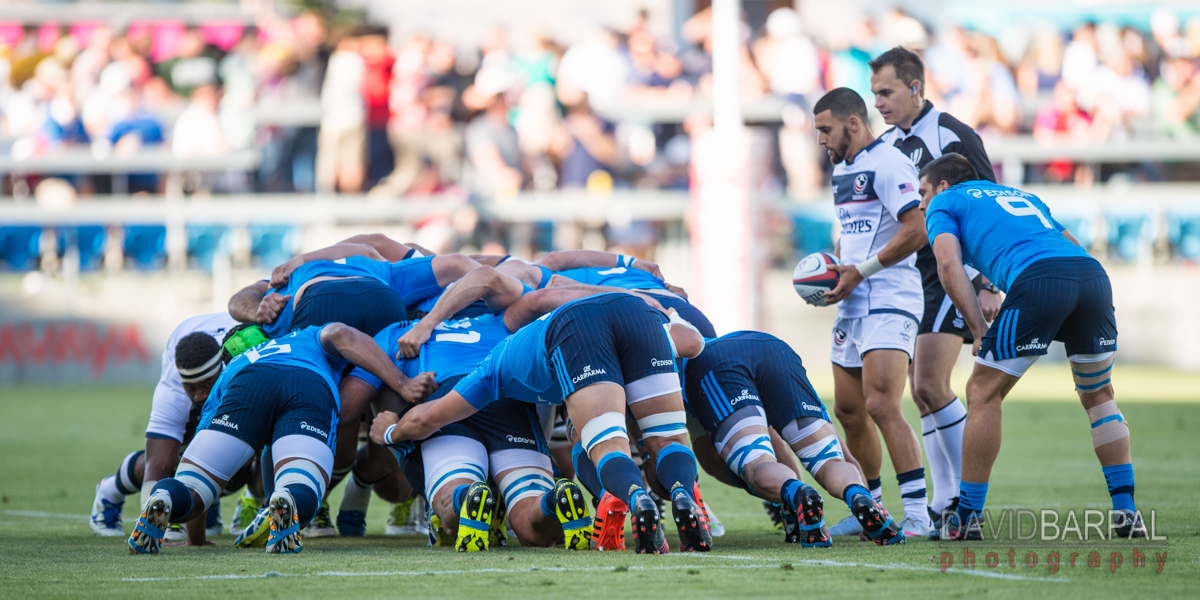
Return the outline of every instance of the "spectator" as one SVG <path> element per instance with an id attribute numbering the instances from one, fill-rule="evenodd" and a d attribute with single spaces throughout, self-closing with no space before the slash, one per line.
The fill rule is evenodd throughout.
<path id="1" fill-rule="evenodd" d="M 469 107 L 482 109 L 479 115 L 472 120 L 465 130 L 465 149 L 471 168 L 473 190 L 486 196 L 512 196 L 524 186 L 525 177 L 522 167 L 522 154 L 516 130 L 508 122 L 509 106 L 504 94 L 513 84 L 507 73 L 491 70 L 481 70 L 474 84 L 464 92 L 464 101 Z"/>
<path id="2" fill-rule="evenodd" d="M 810 108 L 823 91 L 820 80 L 820 60 L 816 47 L 803 32 L 803 24 L 798 13 L 790 8 L 779 8 L 768 16 L 766 23 L 767 36 L 760 39 L 754 46 L 754 56 L 768 80 L 772 92 L 792 103 Z"/>
<path id="3" fill-rule="evenodd" d="M 359 52 L 359 41 L 353 33 L 347 31 L 338 41 L 331 55 L 321 94 L 321 105 L 324 110 L 318 140 L 317 165 L 317 189 L 324 192 L 356 193 L 362 190 L 364 175 L 364 155 L 366 139 L 366 128 L 363 93 L 365 63 Z"/>
<path id="4" fill-rule="evenodd" d="M 1092 120 L 1090 116 L 1081 110 L 1076 102 L 1076 91 L 1064 81 L 1060 81 L 1055 84 L 1051 99 L 1042 106 L 1038 111 L 1034 127 L 1034 136 L 1038 141 L 1050 143 L 1059 142 L 1087 142 L 1092 136 L 1091 128 Z M 1042 171 L 1041 179 L 1048 183 L 1060 183 L 1069 181 L 1076 176 L 1077 166 L 1070 161 L 1060 159 L 1050 162 Z"/>
<path id="5" fill-rule="evenodd" d="M 590 108 L 586 94 L 581 93 L 573 96 L 560 94 L 560 99 L 567 108 L 567 113 L 559 133 L 552 146 L 554 154 L 560 157 L 559 186 L 563 188 L 584 188 L 605 191 L 612 189 L 614 170 L 617 164 L 618 154 L 613 125 L 596 116 Z"/>
<path id="6" fill-rule="evenodd" d="M 1200 78 L 1197 74 L 1197 65 L 1193 60 L 1186 57 L 1178 56 L 1167 60 L 1163 66 L 1161 76 L 1153 83 L 1152 98 L 1155 133 L 1167 137 L 1179 139 L 1194 139 L 1200 132 Z"/>
<path id="7" fill-rule="evenodd" d="M 364 29 L 359 37 L 359 50 L 364 60 L 364 71 L 362 91 L 365 104 L 366 142 L 366 174 L 363 188 L 370 189 L 394 169 L 394 155 L 388 136 L 388 125 L 390 118 L 390 96 L 395 58 L 388 46 L 388 31 L 385 27 L 371 26 Z"/>
<path id="8" fill-rule="evenodd" d="M 193 91 L 200 86 L 218 84 L 218 66 L 222 56 L 220 49 L 205 42 L 197 28 L 188 28 L 179 41 L 176 56 L 159 63 L 155 69 L 156 73 L 166 81 L 174 93 L 184 97 L 190 97 Z"/>
<path id="9" fill-rule="evenodd" d="M 108 141 L 117 155 L 128 155 L 138 152 L 144 147 L 161 145 L 164 141 L 163 124 L 159 118 L 145 110 L 133 88 L 129 88 L 116 97 L 117 110 L 123 116 L 115 122 L 108 137 Z M 155 193 L 158 189 L 158 175 L 153 173 L 128 174 L 127 181 L 127 192 L 132 194 L 143 193 Z"/>

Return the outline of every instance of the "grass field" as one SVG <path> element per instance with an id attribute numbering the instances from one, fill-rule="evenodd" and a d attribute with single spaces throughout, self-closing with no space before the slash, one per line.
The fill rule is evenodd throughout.
<path id="1" fill-rule="evenodd" d="M 968 545 L 978 562 L 975 568 L 961 569 L 963 546 L 925 542 L 887 549 L 841 537 L 829 551 L 783 545 L 782 534 L 772 529 L 757 500 L 707 479 L 702 482 L 705 497 L 729 530 L 709 555 L 636 556 L 631 553 L 599 553 L 509 548 L 475 556 L 424 547 L 424 538 L 383 536 L 387 505 L 377 500 L 370 511 L 368 539 L 311 539 L 300 556 L 267 556 L 260 551 L 234 550 L 231 536 L 220 536 L 210 548 L 166 548 L 162 556 L 129 556 L 121 539 L 93 537 L 86 521 L 96 481 L 115 470 L 123 455 L 142 445 L 150 387 L 94 388 L 0 387 L 0 597 L 193 597 L 307 597 L 339 594 L 348 597 L 458 597 L 587 598 L 756 596 L 761 597 L 1045 597 L 1068 598 L 1195 597 L 1200 574 L 1200 404 L 1191 401 L 1199 383 L 1194 376 L 1174 379 L 1160 402 L 1153 401 L 1160 376 L 1148 371 L 1116 378 L 1136 398 L 1122 407 L 1132 429 L 1139 509 L 1156 511 L 1156 530 L 1168 540 L 1064 542 L 1020 541 Z M 1106 509 L 1109 503 L 1102 475 L 1093 454 L 1083 411 L 1056 388 L 1070 383 L 1022 385 L 1021 398 L 1053 400 L 1011 402 L 1005 409 L 1004 444 L 987 499 L 991 508 Z M 900 504 L 890 465 L 885 465 L 885 504 L 899 516 Z M 847 514 L 845 505 L 827 496 L 827 517 L 831 524 Z M 137 513 L 136 496 L 125 507 L 127 531 Z M 1062 563 L 1056 574 L 1046 564 L 1052 551 L 1061 552 Z M 996 552 L 1001 565 L 989 569 L 984 563 L 987 552 Z M 1133 568 L 1134 548 L 1146 556 L 1146 567 Z M 943 552 L 953 553 L 954 567 L 942 573 Z M 1100 555 L 1098 568 L 1083 564 L 1093 550 Z M 1124 564 L 1112 572 L 1112 553 L 1121 553 Z M 1030 551 L 1039 559 L 1036 568 L 1022 565 Z M 1071 552 L 1081 553 L 1076 567 L 1065 564 Z M 228 523 L 233 503 L 227 500 L 224 513 Z M 1016 567 L 1009 567 L 1009 549 L 1014 550 Z"/>

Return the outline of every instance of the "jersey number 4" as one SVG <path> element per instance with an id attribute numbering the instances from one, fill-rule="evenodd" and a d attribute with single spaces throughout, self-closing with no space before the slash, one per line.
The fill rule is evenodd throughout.
<path id="1" fill-rule="evenodd" d="M 1053 225 L 1034 204 L 1027 199 L 1023 198 L 1008 196 L 1002 196 L 996 198 L 997 203 L 1006 211 L 1015 216 L 1036 216 L 1045 227 L 1050 229 L 1054 229 Z"/>

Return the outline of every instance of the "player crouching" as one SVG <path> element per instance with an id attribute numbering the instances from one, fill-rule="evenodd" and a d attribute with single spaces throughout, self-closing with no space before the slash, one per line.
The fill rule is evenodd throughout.
<path id="1" fill-rule="evenodd" d="M 184 454 L 174 477 L 163 479 L 154 486 L 128 542 L 131 553 L 159 554 L 165 529 L 171 522 L 185 523 L 205 513 L 229 478 L 266 445 L 272 446 L 276 487 L 268 502 L 270 529 L 266 549 L 267 553 L 296 553 L 302 550 L 299 528 L 315 515 L 326 488 L 333 461 L 339 401 L 335 380 L 351 361 L 396 389 L 433 383 L 427 376 L 407 379 L 367 335 L 337 322 L 321 327 L 310 327 L 270 341 L 258 326 L 241 326 L 230 331 L 223 343 L 225 358 L 230 361 L 207 399 L 195 438 Z"/>

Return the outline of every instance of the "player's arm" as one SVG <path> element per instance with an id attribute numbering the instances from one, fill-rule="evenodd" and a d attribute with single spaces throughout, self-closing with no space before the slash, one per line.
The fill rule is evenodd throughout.
<path id="1" fill-rule="evenodd" d="M 830 265 L 830 268 L 840 273 L 838 285 L 824 296 L 825 302 L 832 304 L 845 299 L 862 281 L 881 270 L 896 264 L 918 250 L 926 243 L 927 235 L 924 217 L 921 212 L 913 207 L 901 213 L 898 219 L 902 225 L 894 236 L 877 254 L 858 265 Z"/>
<path id="2" fill-rule="evenodd" d="M 405 259 L 412 250 L 416 249 L 426 256 L 434 255 L 411 243 L 400 243 L 380 233 L 357 234 L 338 243 L 341 244 L 356 244 L 369 246 L 381 256 L 381 260 L 386 260 L 390 262 L 398 262 Z"/>
<path id="3" fill-rule="evenodd" d="M 457 391 L 452 391 L 444 397 L 413 407 L 407 411 L 402 420 L 395 412 L 385 411 L 376 416 L 370 430 L 370 439 L 379 445 L 390 446 L 406 441 L 424 439 L 445 425 L 465 419 L 476 413 L 478 409 L 470 404 Z"/>
<path id="4" fill-rule="evenodd" d="M 436 326 L 479 299 L 483 299 L 492 311 L 501 311 L 517 301 L 525 291 L 525 285 L 520 281 L 502 273 L 491 267 L 480 266 L 455 283 L 439 298 L 428 314 L 410 328 L 398 341 L 398 354 L 405 358 L 414 358 L 418 356 L 421 345 L 427 341 Z"/>
<path id="5" fill-rule="evenodd" d="M 560 271 L 578 268 L 597 267 L 627 267 L 639 269 L 647 272 L 659 279 L 663 279 L 660 268 L 657 264 L 625 255 L 618 255 L 603 251 L 583 250 L 563 250 L 550 252 L 534 263 L 543 266 L 553 271 Z"/>
<path id="6" fill-rule="evenodd" d="M 962 267 L 962 255 L 958 238 L 950 233 L 939 233 L 933 241 L 933 249 L 938 265 L 939 280 L 957 309 L 963 316 L 975 339 L 973 353 L 977 353 L 982 339 L 987 329 L 987 324 L 971 283 Z"/>
<path id="7" fill-rule="evenodd" d="M 342 358 L 359 367 L 378 378 L 389 387 L 397 391 L 408 402 L 417 403 L 422 401 L 438 388 L 433 373 L 425 372 L 413 378 L 406 377 L 395 365 L 371 337 L 349 326 L 339 323 L 331 323 L 321 329 L 320 342 L 324 350 L 333 356 Z"/>
<path id="8" fill-rule="evenodd" d="M 291 299 L 291 295 L 282 295 L 275 292 L 270 292 L 270 287 L 267 281 L 259 281 L 244 288 L 233 296 L 228 303 L 228 309 L 231 316 L 238 321 L 245 323 L 269 324 L 275 321 Z"/>
<path id="9" fill-rule="evenodd" d="M 157 481 L 174 476 L 181 453 L 182 443 L 178 440 L 162 437 L 147 437 L 145 441 L 144 468 L 143 482 Z"/>
<path id="10" fill-rule="evenodd" d="M 357 256 L 361 256 L 381 261 L 386 260 L 384 256 L 369 244 L 341 242 L 328 247 L 301 254 L 278 266 L 273 271 L 269 283 L 269 287 L 277 289 L 287 285 L 292 273 L 301 266 L 307 263 L 322 260 L 337 260 Z"/>
<path id="11" fill-rule="evenodd" d="M 638 296 L 657 309 L 662 310 L 661 305 L 648 296 L 620 288 L 576 284 L 562 287 L 549 287 L 525 294 L 521 299 L 511 305 L 504 313 L 504 323 L 509 332 L 514 332 L 535 320 L 568 302 L 602 293 L 625 293 Z"/>

